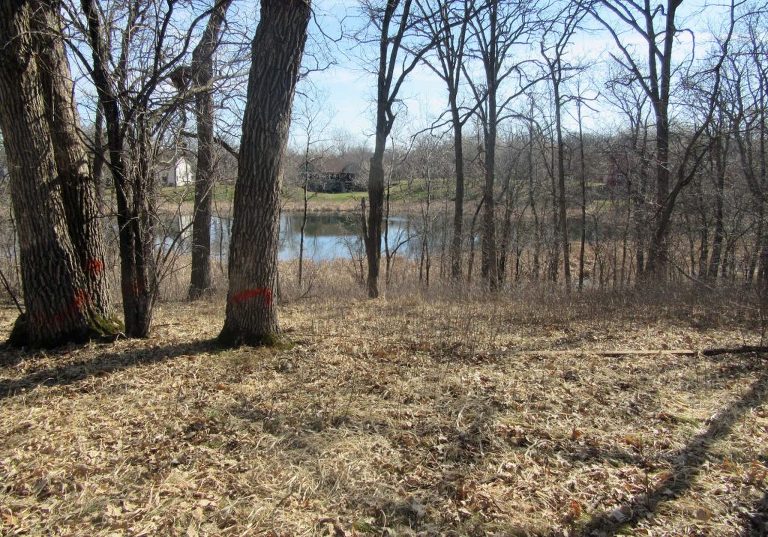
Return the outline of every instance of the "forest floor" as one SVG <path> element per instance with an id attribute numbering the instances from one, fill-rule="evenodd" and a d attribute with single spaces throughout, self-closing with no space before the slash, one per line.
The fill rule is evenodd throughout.
<path id="1" fill-rule="evenodd" d="M 764 535 L 768 518 L 768 359 L 756 354 L 678 355 L 663 351 L 759 343 L 759 328 L 746 313 L 718 300 L 686 299 L 516 297 L 494 301 L 413 296 L 378 300 L 314 299 L 289 303 L 280 307 L 281 323 L 294 345 L 289 349 L 220 349 L 211 343 L 223 321 L 223 303 L 167 303 L 159 305 L 153 338 L 40 352 L 0 351 L 0 535 L 605 535 Z M 6 335 L 15 314 L 11 309 L 0 311 L 0 336 Z M 599 350 L 651 350 L 659 353 L 600 355 Z"/>

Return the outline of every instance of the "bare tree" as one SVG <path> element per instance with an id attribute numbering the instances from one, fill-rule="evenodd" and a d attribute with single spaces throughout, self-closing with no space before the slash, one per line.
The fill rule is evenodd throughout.
<path id="1" fill-rule="evenodd" d="M 562 247 L 564 275 L 566 292 L 571 291 L 570 244 L 567 221 L 567 204 L 565 180 L 565 146 L 563 136 L 563 124 L 562 115 L 564 105 L 572 98 L 564 93 L 563 83 L 576 74 L 581 68 L 568 63 L 565 56 L 571 40 L 586 12 L 580 4 L 568 1 L 558 10 L 547 24 L 540 45 L 540 51 L 545 63 L 548 77 L 552 89 L 555 120 L 558 201 L 560 242 Z M 553 42 L 548 40 L 554 36 Z"/>
<path id="2" fill-rule="evenodd" d="M 212 289 L 211 268 L 211 241 L 210 234 L 212 202 L 215 179 L 214 94 L 214 55 L 217 47 L 227 11 L 232 0 L 219 0 L 214 7 L 200 41 L 193 51 L 190 76 L 195 102 L 195 114 L 197 129 L 197 158 L 192 236 L 192 259 L 189 298 L 195 299 L 210 293 Z"/>
<path id="3" fill-rule="evenodd" d="M 454 281 L 460 281 L 462 273 L 462 245 L 464 213 L 465 181 L 463 147 L 463 127 L 472 114 L 462 111 L 459 96 L 462 83 L 462 67 L 464 63 L 468 36 L 468 26 L 473 13 L 473 2 L 469 0 L 454 2 L 450 0 L 417 0 L 427 34 L 435 44 L 433 57 L 425 56 L 424 61 L 445 83 L 448 94 L 448 109 L 453 136 L 455 183 L 453 226 L 453 234 L 450 251 L 451 265 L 451 275 Z"/>
<path id="4" fill-rule="evenodd" d="M 399 93 L 407 77 L 416 67 L 433 44 L 432 40 L 425 43 L 411 42 L 418 19 L 412 11 L 412 0 L 387 0 L 382 7 L 365 0 L 364 7 L 372 24 L 376 30 L 375 41 L 378 45 L 375 136 L 374 152 L 370 160 L 368 185 L 369 205 L 367 218 L 363 215 L 363 233 L 368 267 L 367 284 L 368 297 L 375 298 L 379 296 L 378 282 L 380 269 L 385 176 L 384 161 L 387 138 L 390 134 L 396 117 L 396 105 Z"/>
<path id="5" fill-rule="evenodd" d="M 610 75 L 604 97 L 619 109 L 627 125 L 626 131 L 613 138 L 610 143 L 610 159 L 611 172 L 621 173 L 626 180 L 630 201 L 629 210 L 633 221 L 635 256 L 635 265 L 638 276 L 644 272 L 646 264 L 646 249 L 648 241 L 651 212 L 647 198 L 652 178 L 653 154 L 649 139 L 651 135 L 651 117 L 653 113 L 650 109 L 648 95 L 637 85 L 632 83 L 633 79 L 622 72 Z"/>
<path id="6" fill-rule="evenodd" d="M 94 181 L 90 174 L 85 148 L 78 135 L 79 121 L 72 97 L 72 83 L 64 46 L 59 2 L 42 0 L 4 2 L 0 8 L 0 41 L 5 44 L 0 50 L 0 126 L 10 167 L 11 195 L 21 250 L 20 260 L 26 311 L 17 321 L 9 341 L 17 345 L 52 345 L 112 333 L 121 328 L 112 316 Z"/>
<path id="7" fill-rule="evenodd" d="M 514 49 L 529 44 L 537 23 L 537 7 L 535 3 L 522 0 L 503 2 L 496 0 L 483 0 L 476 10 L 476 15 L 470 19 L 471 47 L 468 54 L 481 62 L 484 76 L 482 83 L 470 75 L 466 63 L 462 68 L 478 107 L 476 112 L 483 130 L 484 160 L 483 213 L 481 259 L 481 273 L 490 289 L 495 289 L 499 284 L 495 221 L 495 204 L 494 195 L 496 171 L 496 147 L 499 124 L 510 116 L 510 104 L 537 82 L 537 78 L 530 78 L 524 70 L 528 61 L 514 57 Z M 503 85 L 507 90 L 501 93 Z"/>
<path id="8" fill-rule="evenodd" d="M 581 85 L 577 82 L 576 93 L 576 99 L 578 134 L 579 158 L 580 209 L 580 238 L 578 264 L 578 290 L 583 291 L 585 275 L 585 268 L 587 220 L 587 177 L 586 168 L 585 139 L 583 129 L 583 115 L 582 108 L 589 105 L 585 103 L 589 100 L 583 96 L 581 89 Z"/>
<path id="9" fill-rule="evenodd" d="M 655 117 L 655 148 L 656 208 L 645 273 L 649 277 L 666 278 L 669 256 L 669 225 L 678 195 L 691 182 L 704 153 L 696 148 L 702 133 L 712 116 L 712 106 L 683 149 L 683 156 L 673 171 L 670 156 L 670 96 L 674 80 L 675 66 L 674 51 L 676 39 L 685 29 L 678 27 L 677 14 L 683 0 L 667 0 L 661 4 L 654 4 L 647 0 L 642 3 L 613 0 L 599 0 L 593 4 L 582 3 L 610 34 L 619 50 L 613 57 L 627 72 L 633 83 L 638 84 L 649 98 Z M 713 95 L 719 91 L 720 68 L 725 57 L 732 32 L 735 2 L 731 2 L 730 10 L 731 26 L 721 48 L 721 54 L 714 67 L 707 69 L 707 75 L 714 77 Z M 628 44 L 623 30 L 627 30 L 642 39 L 647 48 L 643 55 L 636 54 Z"/>
<path id="10" fill-rule="evenodd" d="M 715 280 L 718 275 L 721 264 L 725 234 L 724 212 L 725 190 L 728 156 L 731 143 L 731 126 L 721 106 L 715 119 L 712 123 L 708 133 L 710 144 L 709 154 L 711 173 L 715 190 L 715 220 L 711 256 L 707 265 L 706 246 L 702 248 L 702 269 L 699 277 Z"/>
<path id="11" fill-rule="evenodd" d="M 279 331 L 277 314 L 273 298 L 277 283 L 277 254 L 279 239 L 279 193 L 294 94 L 306 40 L 311 8 L 309 0 L 262 0 L 260 20 L 252 45 L 252 63 L 249 79 L 233 213 L 233 223 L 229 262 L 229 282 L 225 323 L 218 340 L 226 344 L 272 344 Z"/>
<path id="12" fill-rule="evenodd" d="M 161 3 L 150 0 L 138 0 L 125 4 L 102 6 L 94 0 L 80 0 L 82 16 L 74 6 L 69 7 L 73 21 L 85 36 L 91 51 L 91 62 L 77 48 L 73 49 L 90 74 L 105 121 L 108 152 L 108 167 L 112 177 L 116 200 L 120 258 L 121 288 L 126 335 L 133 337 L 148 337 L 151 326 L 153 309 L 158 289 L 157 262 L 154 257 L 155 197 L 155 174 L 152 166 L 159 149 L 158 140 L 180 102 L 175 95 L 161 90 L 174 71 L 185 59 L 195 26 L 209 14 L 207 10 L 195 17 L 187 27 L 180 27 L 188 18 L 188 13 L 179 15 L 180 0 L 171 0 Z"/>
<path id="13" fill-rule="evenodd" d="M 765 58 L 768 47 L 765 37 L 764 12 L 757 11 L 744 18 L 742 32 L 746 38 L 728 59 L 724 77 L 724 95 L 722 106 L 730 121 L 742 175 L 757 206 L 758 220 L 755 247 L 759 283 L 764 287 L 768 286 L 768 235 L 765 230 L 765 209 L 768 198 L 768 145 L 767 141 L 768 73 L 768 62 Z M 724 260 L 717 259 L 722 265 Z"/>

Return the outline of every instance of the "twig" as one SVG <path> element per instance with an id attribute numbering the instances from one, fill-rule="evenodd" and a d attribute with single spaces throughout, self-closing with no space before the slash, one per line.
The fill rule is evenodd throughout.
<path id="1" fill-rule="evenodd" d="M 0 277 L 5 288 L 7 292 L 15 304 L 20 314 L 23 316 L 24 312 L 16 296 L 13 292 L 6 277 L 0 268 Z"/>

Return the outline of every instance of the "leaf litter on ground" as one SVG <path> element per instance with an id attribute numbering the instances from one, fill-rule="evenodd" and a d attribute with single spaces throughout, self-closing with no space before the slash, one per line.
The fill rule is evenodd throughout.
<path id="1" fill-rule="evenodd" d="M 511 299 L 494 302 L 396 297 L 378 302 L 315 300 L 281 306 L 281 321 L 295 344 L 289 349 L 220 349 L 211 343 L 222 323 L 221 303 L 163 304 L 152 339 L 80 346 L 45 352 L 3 351 L 0 385 L 0 531 L 4 535 L 432 535 L 741 535 L 765 525 L 768 464 L 767 363 L 761 355 L 679 356 L 666 353 L 601 357 L 595 351 L 694 348 L 743 344 L 746 328 L 734 320 L 692 327 L 689 316 L 626 308 L 598 315 L 594 308 L 536 311 Z M 14 312 L 5 309 L 1 317 L 7 333 Z M 560 349 L 575 351 L 555 356 L 536 352 Z"/>

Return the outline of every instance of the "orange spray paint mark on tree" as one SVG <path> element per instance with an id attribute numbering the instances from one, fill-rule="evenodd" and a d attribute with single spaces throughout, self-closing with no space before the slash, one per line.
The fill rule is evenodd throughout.
<path id="1" fill-rule="evenodd" d="M 73 309 L 78 310 L 87 304 L 89 300 L 87 293 L 84 290 L 78 289 L 75 292 L 75 296 L 72 303 Z"/>
<path id="2" fill-rule="evenodd" d="M 271 289 L 265 288 L 256 288 L 242 291 L 232 296 L 231 301 L 234 303 L 241 303 L 247 300 L 259 297 L 263 297 L 264 305 L 268 307 L 272 305 L 272 293 Z"/>
<path id="3" fill-rule="evenodd" d="M 56 313 L 46 318 L 40 315 L 36 316 L 37 322 L 46 323 L 50 325 L 54 330 L 58 330 L 67 324 L 71 319 L 76 317 L 78 313 L 88 306 L 90 299 L 86 291 L 81 289 L 75 289 L 74 296 L 72 301 L 67 307 L 63 308 Z"/>
<path id="4" fill-rule="evenodd" d="M 90 273 L 94 275 L 100 274 L 104 270 L 104 265 L 102 261 L 98 259 L 91 259 L 87 261 L 86 270 Z"/>

